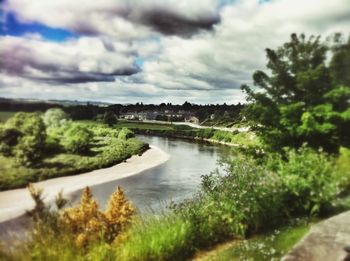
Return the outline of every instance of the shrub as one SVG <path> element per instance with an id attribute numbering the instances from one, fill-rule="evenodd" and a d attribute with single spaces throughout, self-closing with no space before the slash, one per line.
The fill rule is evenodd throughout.
<path id="1" fill-rule="evenodd" d="M 288 215 L 316 215 L 330 207 L 331 202 L 339 192 L 339 181 L 334 166 L 334 162 L 329 159 L 325 153 L 321 151 L 317 152 L 307 147 L 303 147 L 296 150 L 288 150 L 286 155 L 287 159 L 286 161 L 276 154 L 272 160 L 274 167 L 280 178 L 282 183 L 282 188 L 284 196 L 284 202 L 283 204 Z"/>
<path id="2" fill-rule="evenodd" d="M 118 138 L 122 140 L 126 140 L 135 136 L 133 132 L 130 130 L 124 127 L 125 128 L 123 128 L 119 131 Z"/>
<path id="3" fill-rule="evenodd" d="M 55 128 L 60 127 L 66 123 L 70 119 L 68 115 L 62 109 L 58 108 L 51 108 L 53 109 L 48 109 L 43 116 L 43 120 L 45 124 L 48 128 Z"/>
<path id="4" fill-rule="evenodd" d="M 135 210 L 131 203 L 126 198 L 123 191 L 119 186 L 117 189 L 111 196 L 108 202 L 107 208 L 105 212 L 100 211 L 97 202 L 93 197 L 90 189 L 88 186 L 83 192 L 80 203 L 80 205 L 65 210 L 62 217 L 64 222 L 75 238 L 75 243 L 77 247 L 87 246 L 101 237 L 109 242 L 113 241 L 119 234 L 127 228 L 135 214 Z"/>
<path id="5" fill-rule="evenodd" d="M 12 154 L 13 147 L 16 146 L 21 136 L 22 135 L 20 131 L 14 128 L 7 128 L 3 126 L 0 126 L 0 153 L 5 156 L 11 156 Z"/>
<path id="6" fill-rule="evenodd" d="M 92 140 L 93 136 L 93 134 L 86 126 L 79 124 L 72 123 L 64 134 L 61 143 L 67 152 L 74 153 L 84 153 L 88 152 L 90 144 Z"/>
<path id="7" fill-rule="evenodd" d="M 114 112 L 110 111 L 106 111 L 103 116 L 103 122 L 109 126 L 111 126 L 117 123 L 117 118 Z"/>
<path id="8" fill-rule="evenodd" d="M 9 154 L 12 154 L 15 156 L 17 162 L 25 166 L 30 166 L 37 162 L 42 156 L 45 148 L 46 134 L 46 129 L 42 119 L 37 113 L 16 113 L 13 117 L 8 120 L 5 125 L 5 128 L 13 130 L 6 134 L 13 135 L 11 138 L 7 135 L 7 141 L 11 141 L 10 143 L 13 151 Z M 13 145 L 16 143 L 15 147 Z"/>

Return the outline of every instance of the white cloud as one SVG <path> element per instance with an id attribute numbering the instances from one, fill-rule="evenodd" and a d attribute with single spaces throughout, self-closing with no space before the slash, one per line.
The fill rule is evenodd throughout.
<path id="1" fill-rule="evenodd" d="M 29 50 L 11 54 L 18 56 L 30 56 L 41 64 L 53 65 L 62 73 L 57 75 L 64 78 L 67 69 L 87 74 L 95 72 L 109 74 L 121 68 L 133 68 L 135 57 L 141 57 L 143 62 L 142 71 L 131 76 L 118 76 L 115 82 L 105 83 L 88 83 L 58 85 L 57 83 L 38 83 L 25 79 L 21 79 L 12 74 L 5 77 L 16 79 L 9 83 L 0 82 L 0 96 L 40 95 L 60 97 L 69 93 L 73 99 L 96 99 L 115 102 L 170 102 L 181 103 L 187 100 L 204 103 L 215 102 L 235 102 L 242 101 L 244 97 L 239 88 L 242 83 L 250 83 L 252 73 L 258 69 L 264 69 L 265 61 L 265 47 L 275 48 L 289 39 L 291 33 L 320 34 L 324 36 L 337 32 L 350 33 L 350 0 L 275 0 L 261 4 L 256 0 L 239 0 L 220 9 L 218 1 L 206 0 L 199 2 L 195 0 L 148 0 L 138 1 L 106 0 L 81 2 L 64 0 L 39 1 L 9 0 L 9 8 L 28 21 L 37 21 L 53 26 L 90 31 L 96 34 L 92 37 L 85 37 L 63 43 L 50 43 L 36 37 L 19 38 L 13 39 L 8 37 L 6 46 L 9 48 L 18 42 Z M 220 16 L 220 23 L 215 24 L 212 30 L 202 30 L 184 37 L 181 30 L 168 34 L 165 28 L 163 34 L 154 33 L 163 31 L 146 19 L 149 14 L 159 18 L 159 13 L 155 14 L 149 11 L 155 9 L 171 15 L 165 24 L 170 27 L 169 23 L 172 19 L 185 25 L 190 21 L 200 21 L 204 18 Z M 24 69 L 25 75 L 31 75 L 35 78 L 52 77 L 53 73 L 30 65 Z M 4 46 L 5 36 L 0 41 L 0 49 Z M 41 88 L 46 91 L 40 92 Z"/>

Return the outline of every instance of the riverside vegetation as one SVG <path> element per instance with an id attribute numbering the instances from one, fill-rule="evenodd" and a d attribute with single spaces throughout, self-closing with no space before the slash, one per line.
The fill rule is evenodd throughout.
<path id="1" fill-rule="evenodd" d="M 276 50 L 267 50 L 269 74 L 258 72 L 254 74 L 254 80 L 264 91 L 253 92 L 248 86 L 243 87 L 247 94 L 249 103 L 244 112 L 246 117 L 262 141 L 263 151 L 233 151 L 231 156 L 221 161 L 222 169 L 203 176 L 201 185 L 194 197 L 183 202 L 171 205 L 168 211 L 163 214 L 143 217 L 134 213 L 125 219 L 125 226 L 110 238 L 108 225 L 100 225 L 100 220 L 104 220 L 107 212 L 91 215 L 92 211 L 83 211 L 85 199 L 76 210 L 84 216 L 72 230 L 65 214 L 68 210 L 48 210 L 38 220 L 29 240 L 17 248 L 15 252 L 2 252 L 6 259 L 43 260 L 185 260 L 201 249 L 208 249 L 222 242 L 250 237 L 258 233 L 273 231 L 300 218 L 323 217 L 350 208 L 339 199 L 349 190 L 350 170 L 349 134 L 347 131 L 350 122 L 349 114 L 350 82 L 348 75 L 340 72 L 349 72 L 350 40 L 344 42 L 338 34 L 330 47 L 318 37 L 309 37 L 292 35 L 290 41 Z M 79 235 L 86 224 L 96 224 L 100 229 L 92 230 L 93 236 L 84 236 L 83 244 L 79 244 Z M 111 207 L 118 209 L 129 209 L 123 199 Z M 36 200 L 38 206 L 35 210 L 48 209 Z M 326 62 L 326 53 L 331 63 Z M 233 258 L 229 253 L 225 258 Z M 267 259 L 272 256 L 266 256 L 261 259 Z M 64 225 L 57 227 L 57 222 Z M 95 202 L 93 209 L 97 208 Z"/>
<path id="2" fill-rule="evenodd" d="M 248 148 L 260 146 L 260 139 L 256 136 L 254 132 L 249 131 L 245 132 L 233 131 L 234 132 L 229 131 L 219 130 L 212 128 L 205 128 L 201 129 L 192 127 L 185 125 L 165 124 L 153 123 L 135 122 L 119 121 L 116 126 L 120 128 L 125 127 L 133 131 L 138 134 L 151 135 L 180 138 L 203 141 L 207 141 L 215 143 L 224 143 L 230 145 L 235 145 Z"/>
<path id="3" fill-rule="evenodd" d="M 26 186 L 29 183 L 55 177 L 75 174 L 113 165 L 122 162 L 133 155 L 143 153 L 148 147 L 148 145 L 136 140 L 133 133 L 129 130 L 125 128 L 119 129 L 113 129 L 103 124 L 93 123 L 89 124 L 71 121 L 66 113 L 59 109 L 50 109 L 43 114 L 37 113 L 17 113 L 0 126 L 0 190 L 8 189 Z"/>

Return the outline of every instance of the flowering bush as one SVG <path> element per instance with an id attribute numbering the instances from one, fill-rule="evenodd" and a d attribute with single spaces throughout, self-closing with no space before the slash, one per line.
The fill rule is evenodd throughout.
<path id="1" fill-rule="evenodd" d="M 123 191 L 120 187 L 112 194 L 109 200 L 106 211 L 104 212 L 100 210 L 98 204 L 92 195 L 90 187 L 86 187 L 82 195 L 80 203 L 78 206 L 71 208 L 65 210 L 62 216 L 62 219 L 64 223 L 75 236 L 75 242 L 78 247 L 85 246 L 101 237 L 109 241 L 113 241 L 127 226 L 131 221 L 135 213 L 135 210 L 131 203 L 126 198 Z"/>

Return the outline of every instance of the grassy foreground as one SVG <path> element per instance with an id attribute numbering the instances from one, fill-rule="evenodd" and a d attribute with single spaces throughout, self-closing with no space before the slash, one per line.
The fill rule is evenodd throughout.
<path id="1" fill-rule="evenodd" d="M 97 212 L 98 207 L 91 195 L 89 200 L 82 200 L 81 205 L 76 207 L 68 221 L 64 213 L 45 214 L 32 234 L 32 240 L 19 246 L 14 253 L 1 253 L 10 260 L 84 260 L 186 260 L 194 256 L 200 250 L 210 249 L 219 244 L 234 240 L 233 247 L 216 254 L 224 260 L 240 260 L 242 256 L 254 260 L 271 260 L 284 254 L 308 229 L 308 222 L 303 222 L 284 228 L 294 220 L 307 220 L 311 217 L 322 217 L 345 209 L 338 209 L 333 203 L 346 188 L 350 170 L 350 159 L 348 150 L 344 149 L 340 158 L 306 148 L 287 151 L 283 160 L 278 154 L 269 154 L 266 158 L 254 159 L 249 156 L 237 155 L 222 162 L 224 173 L 216 172 L 203 176 L 201 186 L 196 196 L 179 204 L 172 204 L 169 211 L 160 215 L 140 216 L 124 219 L 130 223 L 112 237 L 105 237 L 110 234 L 104 212 Z M 58 215 L 61 222 L 75 225 L 68 228 L 59 226 L 51 218 L 47 219 L 46 215 L 50 217 Z M 79 230 L 88 233 L 89 243 L 81 245 L 73 242 L 82 241 Z M 105 209 L 119 209 L 123 211 L 124 199 L 120 200 L 109 206 Z"/>

